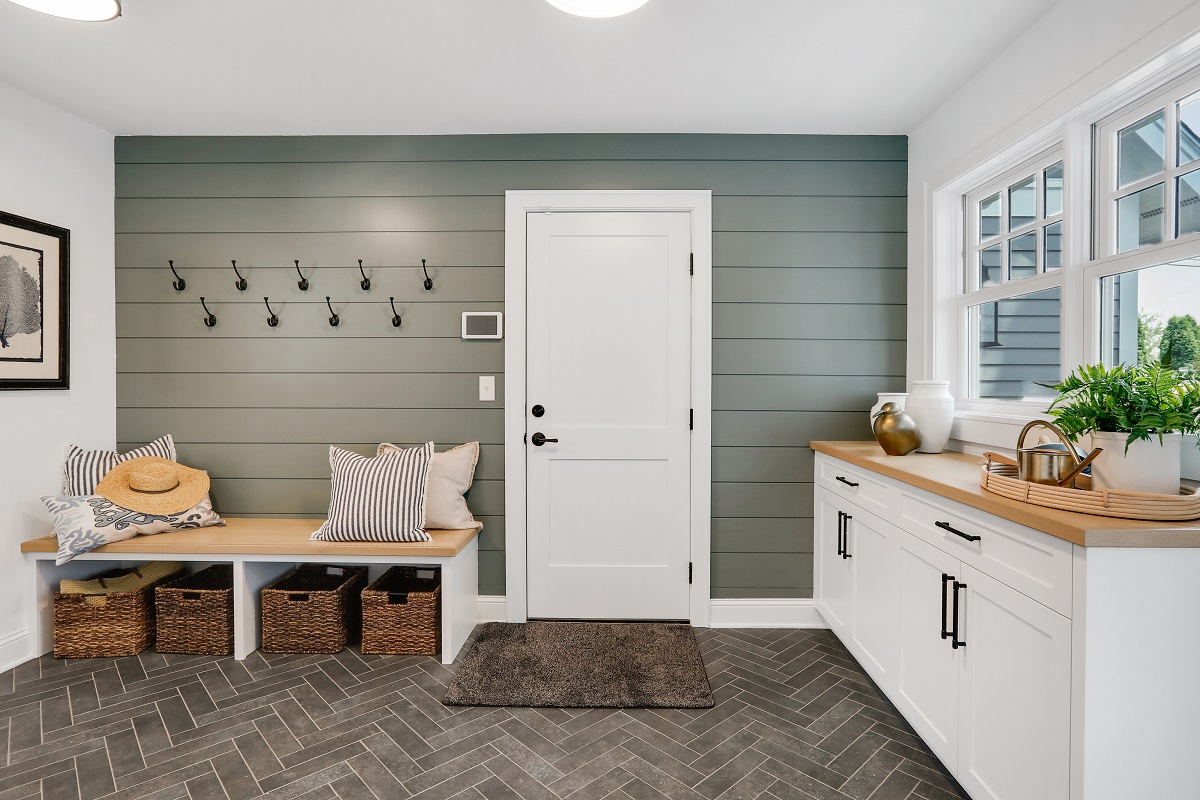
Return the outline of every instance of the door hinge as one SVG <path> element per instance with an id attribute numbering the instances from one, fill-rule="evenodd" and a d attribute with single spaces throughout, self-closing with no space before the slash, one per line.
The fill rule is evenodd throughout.
<path id="1" fill-rule="evenodd" d="M 689 409 L 689 430 L 694 430 L 694 409 Z"/>
<path id="2" fill-rule="evenodd" d="M 694 275 L 694 252 L 689 255 L 689 275 Z"/>
<path id="3" fill-rule="evenodd" d="M 693 562 L 689 562 L 688 581 L 689 584 L 692 584 L 693 580 Z"/>

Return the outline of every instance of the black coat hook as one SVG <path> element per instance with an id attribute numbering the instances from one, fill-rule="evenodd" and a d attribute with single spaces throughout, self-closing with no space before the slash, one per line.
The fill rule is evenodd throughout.
<path id="1" fill-rule="evenodd" d="M 393 327 L 400 327 L 402 323 L 401 318 L 396 309 L 394 303 L 394 297 L 390 297 L 389 299 L 393 313 L 392 322 Z"/>
<path id="2" fill-rule="evenodd" d="M 169 266 L 176 279 L 176 280 L 171 283 L 174 289 L 181 292 L 185 290 L 186 286 L 186 282 L 176 271 L 173 264 L 173 260 L 169 260 Z"/>
<path id="3" fill-rule="evenodd" d="M 205 326 L 211 328 L 217 324 L 217 319 L 207 307 L 205 301 L 205 297 L 199 297 L 207 317 L 203 321 Z"/>
<path id="4" fill-rule="evenodd" d="M 299 260 L 294 260 L 296 270 L 301 279 L 298 282 L 298 287 L 303 291 L 307 291 L 310 285 L 308 280 L 302 274 L 299 267 Z"/>
<path id="5" fill-rule="evenodd" d="M 424 281 L 424 287 L 427 291 L 433 289 L 433 281 L 429 275 L 426 266 L 426 259 L 422 259 L 422 267 L 425 276 Z"/>
<path id="6" fill-rule="evenodd" d="M 271 327 L 276 327 L 279 323 L 278 316 L 270 309 L 268 297 L 264 297 L 264 302 L 270 315 L 267 319 L 267 324 Z"/>
<path id="7" fill-rule="evenodd" d="M 371 282 L 363 269 L 362 263 L 362 259 L 358 259 L 358 265 L 363 278 L 360 282 L 361 288 L 365 291 L 369 291 L 371 287 Z"/>
<path id="8" fill-rule="evenodd" d="M 235 287 L 240 291 L 245 291 L 248 287 L 248 283 L 238 270 L 236 264 L 236 260 L 230 260 L 238 279 L 235 283 Z"/>
<path id="9" fill-rule="evenodd" d="M 329 319 L 329 324 L 333 327 L 337 327 L 340 323 L 340 316 L 333 311 L 329 295 L 326 298 L 329 309 L 332 316 Z"/>

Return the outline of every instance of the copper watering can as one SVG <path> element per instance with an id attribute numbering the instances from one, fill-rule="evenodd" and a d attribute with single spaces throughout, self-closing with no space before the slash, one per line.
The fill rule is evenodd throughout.
<path id="1" fill-rule="evenodd" d="M 1102 448 L 1096 448 L 1085 456 L 1080 456 L 1066 435 L 1058 426 L 1044 420 L 1034 420 L 1025 425 L 1018 437 L 1016 460 L 1000 454 L 990 452 L 983 454 L 992 461 L 1017 466 L 1019 480 L 1035 483 L 1073 488 L 1076 477 L 1102 452 Z M 1045 427 L 1058 437 L 1062 443 L 1049 443 L 1028 447 L 1023 446 L 1027 435 L 1034 427 Z"/>
<path id="2" fill-rule="evenodd" d="M 1102 452 L 1102 448 L 1096 448 L 1082 458 L 1063 431 L 1053 423 L 1041 420 L 1034 420 L 1024 426 L 1018 438 L 1017 455 L 1018 478 L 1023 481 L 1074 488 L 1075 478 Z M 1062 444 L 1054 443 L 1025 447 L 1025 440 L 1029 432 L 1036 427 L 1044 427 L 1056 435 Z"/>

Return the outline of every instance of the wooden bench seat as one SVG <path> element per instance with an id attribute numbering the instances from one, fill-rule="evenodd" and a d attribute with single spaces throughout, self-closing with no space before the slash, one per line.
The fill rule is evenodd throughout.
<path id="1" fill-rule="evenodd" d="M 43 654 L 53 647 L 53 596 L 61 579 L 88 577 L 101 570 L 97 562 L 127 566 L 150 560 L 173 560 L 191 563 L 195 569 L 211 563 L 231 563 L 234 577 L 234 658 L 243 659 L 258 647 L 260 639 L 260 590 L 299 563 L 362 564 L 370 565 L 372 579 L 390 565 L 437 566 L 441 571 L 442 642 L 441 655 L 443 663 L 451 664 L 473 630 L 478 617 L 478 530 L 429 530 L 432 542 L 327 542 L 308 539 L 322 522 L 314 519 L 226 518 L 226 526 L 140 536 L 99 547 L 59 567 L 54 564 L 58 541 L 53 534 L 23 542 L 20 549 L 31 564 L 35 609 L 33 623 L 34 642 Z"/>

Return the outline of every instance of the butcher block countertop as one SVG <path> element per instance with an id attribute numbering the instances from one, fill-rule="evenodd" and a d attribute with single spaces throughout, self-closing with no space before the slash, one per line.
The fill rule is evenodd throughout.
<path id="1" fill-rule="evenodd" d="M 875 441 L 834 442 L 812 441 L 810 446 L 815 451 L 1053 536 L 1085 547 L 1119 547 L 1200 548 L 1200 520 L 1177 522 L 1129 520 L 1069 512 L 1014 501 L 985 491 L 980 486 L 981 457 L 958 453 L 923 454 L 915 452 L 903 457 L 887 456 Z"/>

